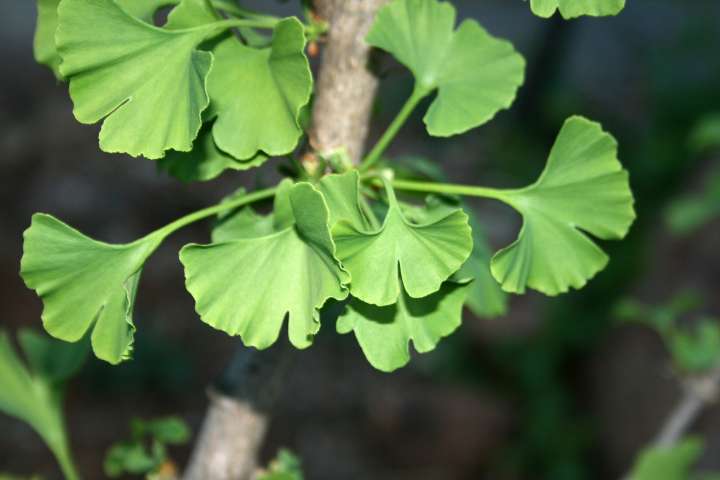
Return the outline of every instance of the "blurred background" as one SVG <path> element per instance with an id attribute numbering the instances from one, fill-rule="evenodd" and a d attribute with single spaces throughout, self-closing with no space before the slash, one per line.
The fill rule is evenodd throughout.
<path id="1" fill-rule="evenodd" d="M 542 168 L 555 135 L 566 117 L 578 113 L 600 122 L 619 139 L 621 160 L 630 173 L 639 217 L 626 241 L 604 244 L 612 259 L 608 267 L 581 291 L 550 299 L 534 293 L 510 298 L 507 314 L 490 320 L 466 312 L 463 326 L 433 352 L 414 359 L 409 366 L 391 375 L 376 371 L 366 362 L 353 336 L 339 336 L 326 324 L 312 349 L 296 353 L 273 419 L 264 458 L 271 458 L 281 445 L 299 454 L 309 480 L 366 479 L 521 479 L 582 480 L 619 478 L 631 465 L 637 452 L 654 436 L 682 393 L 663 341 L 649 328 L 619 321 L 616 305 L 624 298 L 661 306 L 683 291 L 697 299 L 690 315 L 720 316 L 720 151 L 709 148 L 714 115 L 720 114 L 720 4 L 715 0 L 631 0 L 619 17 L 566 21 L 534 18 L 523 0 L 453 1 L 462 16 L 477 18 L 491 33 L 510 39 L 528 61 L 526 80 L 513 107 L 482 127 L 450 140 L 427 137 L 418 113 L 402 132 L 388 154 L 424 156 L 440 165 L 450 180 L 496 186 L 522 186 L 533 180 Z M 40 328 L 41 303 L 18 276 L 23 233 L 35 211 L 49 212 L 96 238 L 117 243 L 132 240 L 186 213 L 215 202 L 242 184 L 260 183 L 274 175 L 272 165 L 256 173 L 228 173 L 210 183 L 185 185 L 156 170 L 153 162 L 100 152 L 97 143 L 98 126 L 83 126 L 74 120 L 66 86 L 32 59 L 35 7 L 33 1 L 0 1 L 0 206 L 0 326 L 12 331 L 25 326 Z M 115 367 L 90 359 L 67 392 L 69 431 L 80 470 L 90 478 L 101 478 L 103 455 L 113 442 L 128 436 L 131 418 L 179 415 L 197 432 L 206 407 L 206 385 L 218 376 L 240 342 L 199 322 L 176 253 L 187 242 L 208 240 L 208 225 L 200 223 L 171 237 L 150 260 L 144 272 L 134 318 L 138 327 L 134 360 Z M 0 414 L 0 471 L 59 478 L 54 460 L 35 433 L 24 424 Z M 390 64 L 384 71 L 371 134 L 376 139 L 412 89 L 411 76 Z M 488 202 L 473 203 L 495 249 L 515 237 L 520 219 L 510 210 Z M 720 408 L 706 410 L 692 429 L 706 441 L 700 467 L 720 469 Z M 297 13 L 296 3 L 245 2 L 278 13 Z M 182 466 L 190 446 L 171 451 Z"/>

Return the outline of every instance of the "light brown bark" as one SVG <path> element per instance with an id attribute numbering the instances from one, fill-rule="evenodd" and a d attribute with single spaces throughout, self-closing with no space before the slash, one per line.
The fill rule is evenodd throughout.
<path id="1" fill-rule="evenodd" d="M 258 455 L 268 427 L 270 411 L 277 389 L 274 385 L 283 374 L 281 355 L 277 352 L 259 352 L 249 349 L 240 349 L 223 376 L 224 388 L 211 390 L 209 406 L 187 469 L 183 480 L 250 480 L 257 472 Z M 368 129 L 369 118 L 377 86 L 377 80 L 367 68 L 370 50 L 364 39 L 377 10 L 386 0 L 316 0 L 317 13 L 329 21 L 330 26 L 317 84 L 310 144 L 321 153 L 344 146 L 355 163 L 362 155 Z"/>
<path id="2" fill-rule="evenodd" d="M 313 124 L 310 135 L 310 142 L 313 148 L 323 154 L 341 147 L 345 147 L 354 164 L 358 162 L 363 152 L 368 130 L 369 120 L 378 83 L 377 79 L 368 68 L 370 49 L 364 41 L 377 11 L 388 0 L 317 0 L 315 4 L 319 15 L 331 22 L 317 85 L 317 93 L 313 109 Z"/>

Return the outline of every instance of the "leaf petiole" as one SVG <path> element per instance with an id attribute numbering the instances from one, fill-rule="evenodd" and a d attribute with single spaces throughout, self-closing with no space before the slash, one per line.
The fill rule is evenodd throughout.
<path id="1" fill-rule="evenodd" d="M 467 185 L 430 182 L 425 182 L 405 180 L 392 180 L 390 183 L 394 189 L 428 193 L 439 193 L 444 194 L 490 198 L 498 200 L 513 206 L 512 194 L 517 190 L 505 189 L 497 189 L 486 187 L 482 187 Z M 367 176 L 365 178 L 376 180 L 377 176 Z"/>
<path id="2" fill-rule="evenodd" d="M 238 208 L 245 205 L 273 197 L 278 187 L 274 187 L 253 192 L 233 200 L 222 202 L 186 215 L 151 233 L 139 241 L 152 237 L 160 241 L 176 231 L 190 224 L 212 216 L 224 211 Z"/>
<path id="3" fill-rule="evenodd" d="M 366 171 L 380 160 L 381 156 L 404 124 L 419 102 L 428 95 L 432 91 L 416 84 L 412 93 L 390 125 L 382 136 L 370 152 L 362 162 L 360 166 L 360 171 Z"/>

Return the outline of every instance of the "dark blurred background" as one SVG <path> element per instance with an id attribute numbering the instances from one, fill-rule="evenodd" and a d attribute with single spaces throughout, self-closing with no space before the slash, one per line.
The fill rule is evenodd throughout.
<path id="1" fill-rule="evenodd" d="M 720 165 L 720 156 L 693 148 L 692 129 L 706 115 L 720 111 L 720 3 L 715 0 L 631 0 L 619 17 L 570 21 L 536 19 L 522 0 L 455 1 L 462 17 L 476 17 L 493 34 L 509 38 L 528 61 L 526 80 L 512 109 L 481 128 L 450 140 L 427 137 L 418 113 L 391 148 L 391 155 L 420 155 L 437 160 L 451 180 L 497 186 L 522 186 L 536 177 L 563 119 L 576 112 L 600 122 L 619 139 L 621 160 L 630 172 L 639 218 L 626 241 L 604 245 L 613 260 L 585 289 L 552 299 L 535 294 L 512 298 L 507 316 L 481 320 L 466 312 L 463 326 L 432 353 L 416 358 L 408 367 L 389 375 L 371 369 L 351 336 L 336 336 L 333 325 L 326 325 L 313 348 L 296 354 L 274 417 L 265 455 L 269 459 L 281 445 L 301 455 L 308 480 L 367 479 L 508 479 L 590 480 L 618 478 L 631 464 L 636 453 L 656 432 L 681 393 L 660 339 L 647 328 L 619 324 L 611 313 L 618 299 L 630 296 L 649 303 L 661 303 L 680 290 L 692 289 L 704 299 L 702 313 L 720 315 L 720 221 L 712 220 L 684 235 L 673 234 L 664 221 L 664 210 L 680 195 L 699 191 Z M 34 1 L 0 0 L 0 8 L 0 236 L 0 325 L 11 330 L 24 326 L 40 327 L 40 302 L 18 277 L 23 233 L 34 211 L 50 212 L 99 240 L 127 242 L 181 215 L 219 200 L 241 184 L 251 184 L 273 175 L 272 165 L 257 173 L 231 173 L 209 183 L 185 185 L 157 171 L 153 162 L 99 152 L 96 126 L 83 126 L 74 120 L 66 87 L 33 60 Z M 101 478 L 102 456 L 111 443 L 128 436 L 130 418 L 178 414 L 197 431 L 206 406 L 205 388 L 221 371 L 239 342 L 200 323 L 185 289 L 177 252 L 184 243 L 208 239 L 207 225 L 198 224 L 171 237 L 150 261 L 143 274 L 135 316 L 138 328 L 134 360 L 115 368 L 91 359 L 69 389 L 67 403 L 71 439 L 81 471 L 89 478 Z M 28 426 L 0 415 L 0 471 L 59 477 L 51 454 Z M 376 139 L 411 90 L 411 76 L 400 68 L 386 71 L 372 127 Z M 513 239 L 520 219 L 502 206 L 474 202 L 495 248 Z M 693 429 L 707 440 L 702 466 L 720 469 L 720 408 L 705 412 Z M 255 2 L 267 10 L 295 13 L 295 3 Z M 174 458 L 184 464 L 190 448 L 173 449 Z"/>

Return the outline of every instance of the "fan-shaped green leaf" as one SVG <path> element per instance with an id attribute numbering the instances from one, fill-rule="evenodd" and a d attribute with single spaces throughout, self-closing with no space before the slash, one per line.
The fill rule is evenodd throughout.
<path id="1" fill-rule="evenodd" d="M 467 216 L 460 210 L 445 211 L 429 216 L 426 222 L 419 224 L 411 223 L 402 212 L 391 187 L 387 185 L 389 208 L 382 226 L 376 231 L 361 229 L 344 220 L 337 223 L 333 229 L 333 236 L 337 245 L 337 255 L 352 276 L 351 293 L 360 300 L 379 306 L 390 305 L 396 302 L 402 290 L 401 282 L 409 296 L 416 298 L 424 297 L 438 290 L 443 282 L 460 268 L 472 251 L 472 238 Z"/>
<path id="2" fill-rule="evenodd" d="M 551 17 L 558 9 L 564 18 L 569 19 L 585 15 L 590 16 L 606 16 L 618 14 L 625 7 L 625 0 L 530 0 L 532 10 L 535 15 L 546 18 Z"/>
<path id="3" fill-rule="evenodd" d="M 215 144 L 211 131 L 212 123 L 205 123 L 202 128 L 190 152 L 169 151 L 165 156 L 158 161 L 158 167 L 184 182 L 205 181 L 215 178 L 226 170 L 233 170 L 240 171 L 259 166 L 266 162 L 268 158 L 264 154 L 259 154 L 247 161 L 239 161 L 219 150 Z"/>
<path id="4" fill-rule="evenodd" d="M 260 151 L 272 156 L 287 154 L 295 148 L 302 133 L 299 122 L 300 111 L 309 101 L 312 90 L 312 77 L 307 59 L 304 53 L 305 42 L 304 27 L 295 17 L 280 22 L 274 30 L 271 48 L 257 49 L 245 46 L 233 37 L 224 40 L 214 49 L 215 65 L 208 81 L 208 90 L 213 100 L 213 109 L 219 116 L 213 127 L 213 134 L 216 143 L 220 149 L 241 160 L 253 157 Z"/>
<path id="5" fill-rule="evenodd" d="M 95 241 L 51 216 L 44 214 L 34 214 L 30 228 L 24 233 L 24 252 L 21 263 L 21 274 L 27 286 L 37 292 L 44 304 L 42 318 L 46 331 L 56 338 L 71 342 L 78 341 L 92 327 L 91 343 L 97 357 L 114 364 L 128 358 L 131 352 L 135 327 L 131 317 L 142 264 L 161 242 L 158 237 L 150 236 L 128 244 L 116 245 Z"/>
<path id="6" fill-rule="evenodd" d="M 123 152 L 155 159 L 163 156 L 166 150 L 189 151 L 201 125 L 201 113 L 208 106 L 209 100 L 205 86 L 207 76 L 212 64 L 212 54 L 196 50 L 197 45 L 218 29 L 213 24 L 191 29 L 171 30 L 157 28 L 141 21 L 127 13 L 113 0 L 64 0 L 58 9 L 59 23 L 56 38 L 58 51 L 63 60 L 59 70 L 70 82 L 70 94 L 73 100 L 75 117 L 82 123 L 95 123 L 105 118 L 100 134 L 100 146 L 106 152 Z"/>
<path id="7" fill-rule="evenodd" d="M 523 224 L 518 239 L 495 254 L 491 263 L 492 274 L 507 292 L 524 293 L 526 285 L 551 296 L 565 292 L 571 287 L 580 288 L 607 264 L 608 257 L 584 232 L 589 233 L 601 239 L 618 239 L 624 237 L 635 218 L 632 193 L 629 186 L 628 174 L 617 159 L 617 143 L 611 135 L 603 131 L 600 125 L 581 117 L 570 117 L 564 124 L 551 151 L 546 167 L 537 181 L 527 188 L 503 191 L 504 200 L 523 215 Z"/>
<path id="8" fill-rule="evenodd" d="M 397 59 L 411 70 L 415 78 L 417 96 L 424 96 L 437 89 L 439 93 L 424 117 L 429 134 L 436 136 L 448 136 L 461 133 L 487 122 L 500 110 L 510 106 L 524 77 L 524 59 L 517 53 L 509 42 L 493 37 L 473 20 L 466 20 L 454 31 L 456 15 L 454 7 L 450 3 L 433 0 L 394 0 L 380 10 L 367 38 L 370 44 L 392 53 Z"/>
<path id="9" fill-rule="evenodd" d="M 195 299 L 197 311 L 204 322 L 231 335 L 240 335 L 246 345 L 265 349 L 277 340 L 286 315 L 288 316 L 288 332 L 291 343 L 299 348 L 307 348 L 312 342 L 312 337 L 320 329 L 318 309 L 330 298 L 343 299 L 348 295 L 345 286 L 350 279 L 335 257 L 335 249 L 328 226 L 328 210 L 321 193 L 308 183 L 300 183 L 278 193 L 275 210 L 285 202 L 289 202 L 294 222 L 286 227 L 280 222 L 280 230 L 269 235 L 251 238 L 239 238 L 232 241 L 207 245 L 188 245 L 181 250 L 180 258 L 185 268 L 187 289 Z"/>
<path id="10" fill-rule="evenodd" d="M 379 370 L 389 372 L 406 365 L 410 359 L 409 344 L 411 340 L 418 353 L 425 353 L 434 349 L 441 338 L 448 336 L 462 323 L 462 308 L 468 289 L 468 281 L 459 282 L 449 281 L 442 285 L 440 290 L 430 295 L 419 299 L 410 297 L 405 293 L 401 294 L 396 304 L 381 307 L 365 303 L 355 298 L 351 299 L 344 314 L 338 320 L 337 327 L 338 333 L 347 333 L 353 331 L 368 361 Z"/>

